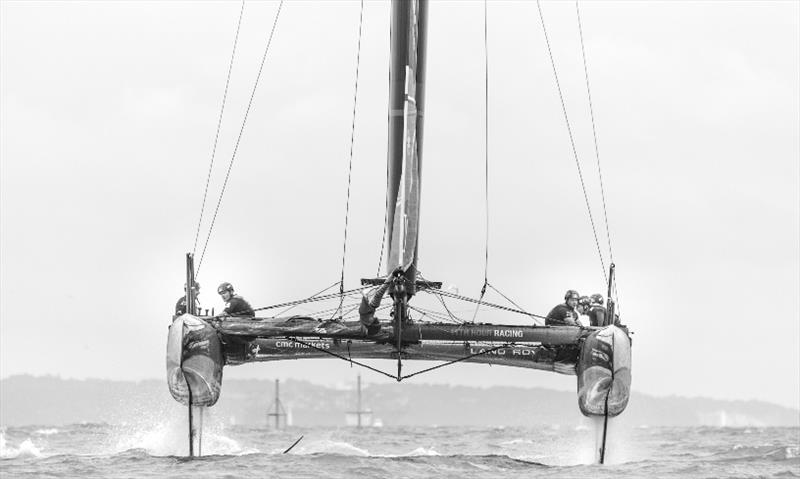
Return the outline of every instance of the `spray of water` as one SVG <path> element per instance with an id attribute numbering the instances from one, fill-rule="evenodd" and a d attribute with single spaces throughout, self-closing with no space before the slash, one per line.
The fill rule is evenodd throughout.
<path id="1" fill-rule="evenodd" d="M 624 463 L 629 461 L 637 455 L 633 453 L 634 444 L 631 438 L 631 431 L 620 418 L 609 418 L 607 427 L 606 436 L 605 465 L 615 465 Z M 594 457 L 587 459 L 586 463 L 599 463 L 599 451 L 602 443 L 603 427 L 604 418 L 600 417 L 590 418 L 595 435 L 594 452 Z"/>
<path id="2" fill-rule="evenodd" d="M 114 454 L 132 450 L 141 450 L 151 456 L 188 456 L 188 416 L 184 407 L 169 404 L 158 409 L 135 415 L 135 418 L 114 427 L 106 445 L 107 453 Z M 203 427 L 202 446 L 202 455 L 238 455 L 260 453 L 258 449 L 244 447 L 228 434 L 224 421 L 214 415 L 212 410 L 206 410 Z"/>
<path id="3" fill-rule="evenodd" d="M 0 431 L 0 458 L 7 459 L 21 457 L 34 457 L 38 458 L 44 456 L 40 449 L 36 447 L 30 438 L 26 439 L 16 448 L 9 445 L 5 436 L 5 431 Z"/>

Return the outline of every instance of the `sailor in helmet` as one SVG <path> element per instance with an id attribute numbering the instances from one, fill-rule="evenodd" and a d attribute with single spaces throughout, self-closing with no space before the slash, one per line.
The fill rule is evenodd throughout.
<path id="1" fill-rule="evenodd" d="M 590 297 L 586 296 L 582 296 L 578 299 L 578 303 L 576 307 L 576 311 L 578 314 L 578 318 L 577 322 L 579 326 L 585 326 L 586 324 L 590 324 L 590 319 L 588 315 L 590 310 L 591 305 L 591 301 Z"/>
<path id="2" fill-rule="evenodd" d="M 187 304 L 186 299 L 187 285 L 185 282 L 184 287 L 185 294 L 177 301 L 175 308 L 175 318 L 182 315 L 187 313 Z M 194 294 L 196 308 L 195 310 L 198 315 L 200 312 L 199 293 L 200 287 L 199 283 L 195 282 L 192 289 Z"/>
<path id="3" fill-rule="evenodd" d="M 574 326 L 578 325 L 577 321 L 578 317 L 577 307 L 580 296 L 578 292 L 574 290 L 568 290 L 566 293 L 564 298 L 565 302 L 557 305 L 548 314 L 545 323 L 547 325 L 569 325 Z"/>
<path id="4" fill-rule="evenodd" d="M 224 282 L 217 287 L 217 291 L 221 296 L 226 305 L 225 309 L 223 311 L 222 316 L 226 316 L 247 317 L 252 318 L 256 315 L 249 303 L 242 297 L 234 293 L 234 289 L 231 283 Z"/>
<path id="5" fill-rule="evenodd" d="M 590 319 L 590 326 L 607 326 L 606 321 L 607 311 L 604 305 L 604 299 L 602 295 L 598 293 L 590 295 L 591 304 L 588 313 L 587 313 Z"/>

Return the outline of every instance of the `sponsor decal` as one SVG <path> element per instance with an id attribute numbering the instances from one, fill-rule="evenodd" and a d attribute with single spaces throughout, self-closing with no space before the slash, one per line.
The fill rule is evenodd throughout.
<path id="1" fill-rule="evenodd" d="M 493 330 L 488 328 L 484 328 L 474 327 L 475 328 L 463 329 L 457 329 L 452 331 L 453 336 L 464 336 L 469 338 L 477 336 L 484 336 L 491 337 Z"/>
<path id="2" fill-rule="evenodd" d="M 480 348 L 470 347 L 470 354 L 478 354 L 491 355 L 502 356 L 506 355 L 507 349 L 499 349 L 492 351 L 488 351 L 489 348 Z"/>
<path id="3" fill-rule="evenodd" d="M 194 350 L 201 350 L 208 351 L 209 345 L 209 341 L 207 338 L 206 340 L 194 341 L 190 341 L 186 343 L 185 349 L 194 352 Z"/>
<path id="4" fill-rule="evenodd" d="M 523 338 L 523 331 L 514 329 L 496 329 L 476 327 L 465 329 L 457 329 L 450 332 L 455 336 L 461 336 L 471 338 L 477 337 L 498 338 Z"/>
<path id="5" fill-rule="evenodd" d="M 492 348 L 470 347 L 468 352 L 471 354 L 479 354 L 501 356 L 508 356 L 522 358 L 520 357 L 530 358 L 534 358 L 537 352 L 537 348 L 527 348 L 515 347 L 503 348 L 492 351 L 487 351 Z"/>
<path id="6" fill-rule="evenodd" d="M 514 348 L 516 349 L 512 349 L 512 356 L 529 356 L 533 357 L 536 354 L 537 350 L 532 348 Z"/>
<path id="7" fill-rule="evenodd" d="M 331 348 L 331 342 L 327 341 L 306 341 L 307 344 L 303 344 L 291 341 L 285 340 L 279 340 L 274 343 L 276 348 L 291 349 L 313 349 L 312 347 L 326 350 Z"/>
<path id="8" fill-rule="evenodd" d="M 494 329 L 494 337 L 513 338 L 522 338 L 524 333 L 520 330 L 516 330 Z"/>

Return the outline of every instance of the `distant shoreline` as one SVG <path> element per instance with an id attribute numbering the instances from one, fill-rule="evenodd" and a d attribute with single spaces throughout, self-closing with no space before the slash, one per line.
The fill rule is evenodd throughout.
<path id="1" fill-rule="evenodd" d="M 499 386 L 488 388 L 423 384 L 372 384 L 363 389 L 364 406 L 371 408 L 386 426 L 468 426 L 485 427 L 546 425 L 576 427 L 587 421 L 578 411 L 575 392 L 550 389 Z M 52 376 L 19 375 L 0 380 L 0 426 L 41 425 L 51 426 L 76 423 L 120 423 L 142 414 L 172 416 L 184 408 L 172 399 L 163 380 L 151 379 L 135 381 L 92 379 L 63 379 Z M 800 427 L 800 410 L 760 401 L 722 400 L 693 397 L 657 397 L 634 392 L 627 410 L 616 421 L 627 427 Z M 296 426 L 344 426 L 346 411 L 352 409 L 355 399 L 354 390 L 322 386 L 306 381 L 289 379 L 281 382 L 282 401 L 291 409 Z M 266 425 L 265 414 L 274 394 L 273 379 L 227 379 L 219 403 L 211 411 L 230 424 Z"/>

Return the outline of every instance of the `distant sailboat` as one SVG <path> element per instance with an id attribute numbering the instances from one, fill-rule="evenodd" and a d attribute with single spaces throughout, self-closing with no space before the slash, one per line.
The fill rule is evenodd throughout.
<path id="1" fill-rule="evenodd" d="M 418 272 L 420 190 L 425 98 L 425 72 L 428 6 L 426 0 L 391 1 L 391 56 L 389 114 L 388 179 L 384 247 L 387 252 L 384 277 L 362 279 L 362 288 L 314 297 L 281 305 L 288 306 L 324 299 L 339 298 L 340 306 L 331 314 L 247 318 L 202 316 L 196 311 L 192 288 L 187 291 L 188 313 L 175 318 L 170 328 L 167 347 L 167 378 L 171 395 L 182 404 L 197 407 L 212 407 L 219 399 L 223 367 L 253 362 L 337 357 L 401 381 L 423 372 L 459 362 L 468 362 L 528 368 L 577 376 L 577 394 L 580 411 L 587 416 L 612 417 L 622 413 L 628 402 L 631 378 L 631 342 L 627 328 L 616 325 L 596 327 L 490 324 L 459 320 L 450 313 L 445 300 L 462 300 L 535 318 L 543 318 L 520 310 L 465 297 L 440 289 L 441 283 L 424 280 Z M 387 317 L 349 319 L 356 309 L 344 312 L 341 301 L 352 292 L 385 284 L 392 306 L 374 311 Z M 418 293 L 430 294 L 441 302 L 448 314 L 438 315 L 414 308 L 412 301 Z M 403 374 L 403 362 L 411 360 L 446 361 L 441 365 L 411 374 Z M 396 373 L 389 373 L 357 361 L 361 359 L 390 359 L 397 363 Z M 614 318 L 614 265 L 608 275 L 609 316 Z M 193 255 L 187 254 L 186 282 L 193 285 L 195 272 Z M 190 423 L 190 454 L 194 456 L 198 433 Z M 364 420 L 360 399 L 355 412 L 358 421 Z M 194 417 L 189 407 L 191 424 Z"/>
<path id="2" fill-rule="evenodd" d="M 357 377 L 356 396 L 356 406 L 355 410 L 346 412 L 346 424 L 349 426 L 354 426 L 359 428 L 364 427 L 371 427 L 373 424 L 373 411 L 370 409 L 365 409 L 362 405 L 362 389 L 361 376 L 359 373 Z"/>
<path id="3" fill-rule="evenodd" d="M 280 398 L 280 390 L 279 388 L 280 382 L 277 378 L 275 381 L 275 391 L 274 400 L 268 409 L 266 416 L 268 425 L 273 424 L 275 429 L 279 429 L 288 425 L 289 421 L 288 415 Z"/>

